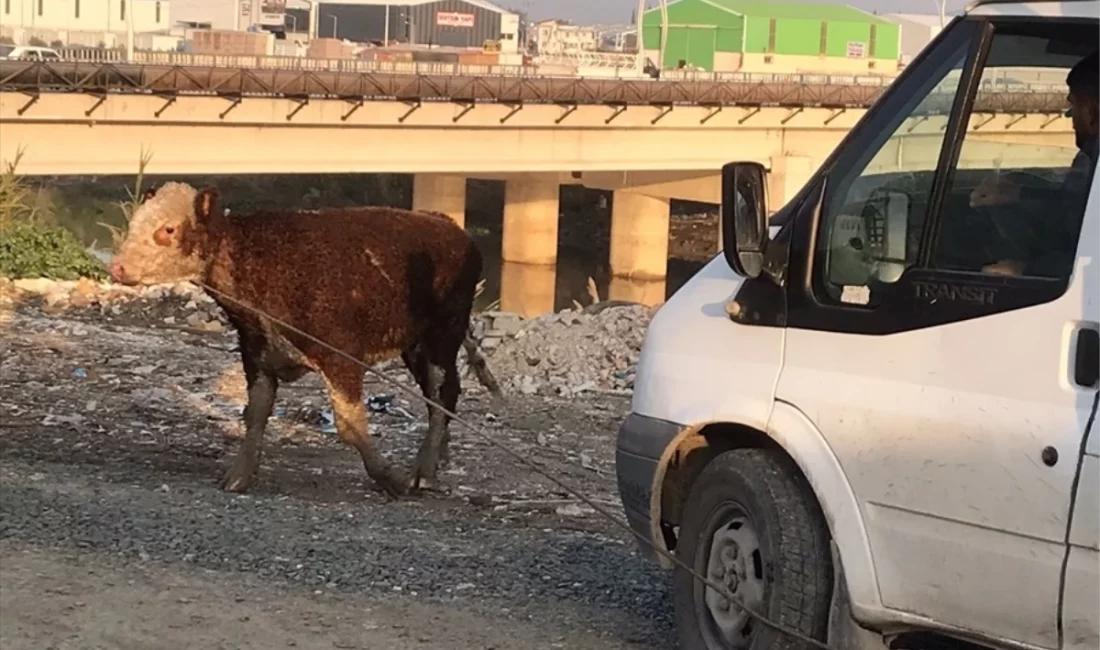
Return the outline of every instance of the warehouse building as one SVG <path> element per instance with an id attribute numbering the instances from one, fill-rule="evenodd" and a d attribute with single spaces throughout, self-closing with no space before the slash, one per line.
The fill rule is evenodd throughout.
<path id="1" fill-rule="evenodd" d="M 663 69 L 683 67 L 716 72 L 744 71 L 749 72 L 862 74 L 897 75 L 901 31 L 897 24 L 848 6 L 797 2 L 778 2 L 755 0 L 678 0 L 667 6 L 668 33 L 664 43 Z M 643 41 L 647 56 L 656 62 L 660 59 L 662 20 L 661 9 L 651 9 L 643 15 Z"/>
<path id="2" fill-rule="evenodd" d="M 320 38 L 335 38 L 362 43 L 383 43 L 387 41 L 423 45 L 434 45 L 463 48 L 482 47 L 486 41 L 499 41 L 503 52 L 517 52 L 520 35 L 520 17 L 485 0 L 321 0 L 312 4 L 312 9 L 292 9 L 287 12 L 299 24 L 309 24 L 313 33 Z M 309 16 L 310 10 L 316 10 L 317 16 Z"/>

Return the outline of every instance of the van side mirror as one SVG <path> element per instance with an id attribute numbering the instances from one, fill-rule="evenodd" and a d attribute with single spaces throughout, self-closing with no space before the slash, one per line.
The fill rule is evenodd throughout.
<path id="1" fill-rule="evenodd" d="M 721 223 L 723 238 L 726 244 L 723 252 L 728 264 L 737 274 L 747 278 L 756 278 L 763 272 L 764 254 L 768 243 L 767 210 L 765 194 L 765 170 L 762 164 L 750 162 L 735 162 L 724 165 L 722 169 L 722 190 Z"/>

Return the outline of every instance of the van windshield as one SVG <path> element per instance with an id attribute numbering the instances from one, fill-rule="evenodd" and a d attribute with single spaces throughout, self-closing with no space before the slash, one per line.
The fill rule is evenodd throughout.
<path id="1" fill-rule="evenodd" d="M 13 45 L 0 44 L 0 56 L 5 58 L 11 54 L 15 50 L 15 46 Z"/>

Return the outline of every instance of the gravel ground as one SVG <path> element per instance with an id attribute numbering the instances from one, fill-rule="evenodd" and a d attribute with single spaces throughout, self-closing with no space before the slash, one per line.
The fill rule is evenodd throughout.
<path id="1" fill-rule="evenodd" d="M 370 486 L 355 453 L 342 445 L 326 425 L 327 400 L 316 377 L 283 388 L 269 431 L 259 481 L 249 495 L 229 495 L 215 488 L 238 443 L 244 387 L 231 335 L 48 313 L 28 301 L 0 305 L 0 522 L 0 648 L 497 648 L 672 648 L 674 638 L 668 578 L 636 553 L 633 540 L 553 486 L 458 425 L 453 425 L 452 465 L 440 476 L 448 492 L 390 503 Z M 613 466 L 614 433 L 629 404 L 625 397 L 589 395 L 567 399 L 514 395 L 497 403 L 471 381 L 458 408 L 493 437 L 619 513 Z M 426 428 L 424 408 L 395 396 L 391 413 L 375 413 L 371 426 L 385 454 L 409 462 Z M 368 381 L 367 393 L 385 402 L 394 390 Z"/>

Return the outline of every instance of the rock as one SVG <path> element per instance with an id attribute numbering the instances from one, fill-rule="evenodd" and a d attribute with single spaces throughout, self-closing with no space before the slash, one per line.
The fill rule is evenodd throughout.
<path id="1" fill-rule="evenodd" d="M 23 279 L 15 279 L 13 283 L 16 289 L 25 292 L 40 295 L 44 295 L 50 292 L 56 286 L 56 282 L 50 279 L 44 278 L 27 278 Z"/>
<path id="2" fill-rule="evenodd" d="M 62 307 L 67 305 L 69 301 L 69 294 L 64 289 L 56 285 L 45 294 L 45 302 L 48 307 Z"/>
<path id="3" fill-rule="evenodd" d="M 558 506 L 555 513 L 561 516 L 579 517 L 584 515 L 585 511 L 577 504 L 568 504 L 566 505 Z"/>
<path id="4" fill-rule="evenodd" d="M 500 332 L 504 336 L 512 336 L 519 332 L 523 327 L 523 323 L 519 316 L 514 314 L 503 314 L 492 319 L 492 329 Z"/>
<path id="5" fill-rule="evenodd" d="M 195 290 L 195 286 L 188 282 L 180 282 L 182 283 L 177 283 L 171 286 L 170 290 L 171 294 L 180 297 L 191 297 Z"/>

